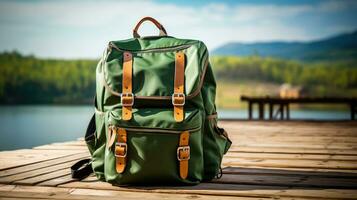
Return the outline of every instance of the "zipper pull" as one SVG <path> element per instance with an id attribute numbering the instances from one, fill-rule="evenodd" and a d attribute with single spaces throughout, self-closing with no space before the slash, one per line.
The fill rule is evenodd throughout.
<path id="1" fill-rule="evenodd" d="M 107 146 L 108 149 L 110 149 L 113 144 L 114 144 L 116 135 L 117 134 L 117 130 L 118 130 L 116 126 L 112 125 L 111 124 L 108 128 Z"/>

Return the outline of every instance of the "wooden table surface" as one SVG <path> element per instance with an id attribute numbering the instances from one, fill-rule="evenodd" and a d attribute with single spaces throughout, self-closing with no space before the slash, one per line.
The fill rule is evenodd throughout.
<path id="1" fill-rule="evenodd" d="M 193 186 L 117 187 L 106 183 L 97 181 L 95 177 L 91 176 L 82 181 L 71 180 L 69 167 L 78 160 L 89 157 L 87 148 L 82 140 L 39 146 L 32 149 L 26 149 L 0 152 L 0 199 L 140 199 L 213 199 L 217 200 L 236 199 L 357 199 L 357 122 L 307 122 L 297 121 L 281 122 L 223 121 L 219 124 L 226 129 L 234 143 L 226 155 L 223 162 L 223 178 L 207 183 L 203 183 Z"/>

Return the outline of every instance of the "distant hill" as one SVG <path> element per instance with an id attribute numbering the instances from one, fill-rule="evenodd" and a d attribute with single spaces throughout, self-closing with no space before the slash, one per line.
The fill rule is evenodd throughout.
<path id="1" fill-rule="evenodd" d="M 213 55 L 231 55 L 242 56 L 257 55 L 265 57 L 267 56 L 276 57 L 306 61 L 337 60 L 352 60 L 357 61 L 357 31 L 355 32 L 343 34 L 321 40 L 308 42 L 268 42 L 246 43 L 234 42 L 226 44 L 218 48 L 213 51 Z"/>

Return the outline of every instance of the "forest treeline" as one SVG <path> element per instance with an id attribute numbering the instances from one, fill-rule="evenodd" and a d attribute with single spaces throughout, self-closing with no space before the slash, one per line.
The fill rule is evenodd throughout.
<path id="1" fill-rule="evenodd" d="M 16 52 L 12 52 L 10 53 L 4 53 L 0 54 L 0 103 L 79 103 L 88 103 L 92 101 L 95 90 L 95 70 L 97 61 L 93 60 L 66 60 L 44 59 L 38 59 L 32 56 L 23 56 Z"/>
<path id="2" fill-rule="evenodd" d="M 326 87 L 332 87 L 344 89 L 353 88 L 357 88 L 357 63 L 354 61 L 337 61 L 333 62 L 329 61 L 311 62 L 301 62 L 274 58 L 254 56 L 244 57 L 228 56 L 216 57 L 218 56 L 212 58 L 211 62 L 214 67 L 215 73 L 219 81 L 220 80 L 225 80 L 232 81 L 249 79 L 282 84 L 283 83 L 289 83 L 293 85 L 298 85 L 306 87 L 314 86 L 318 85 Z"/>
<path id="3" fill-rule="evenodd" d="M 5 104 L 28 103 L 87 103 L 91 102 L 95 91 L 95 71 L 97 60 L 71 60 L 39 59 L 32 56 L 24 56 L 16 52 L 0 53 L 0 103 Z M 326 88 L 331 87 L 343 89 L 353 88 L 357 88 L 357 64 L 349 62 L 333 62 L 305 63 L 273 58 L 264 58 L 256 56 L 246 57 L 221 57 L 213 57 L 211 61 L 219 82 L 229 81 L 234 82 L 241 80 L 252 80 L 279 83 L 289 83 L 306 87 L 314 85 L 320 85 Z"/>

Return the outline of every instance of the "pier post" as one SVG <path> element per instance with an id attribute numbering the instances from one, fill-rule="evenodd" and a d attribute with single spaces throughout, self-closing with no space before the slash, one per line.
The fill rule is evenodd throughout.
<path id="1" fill-rule="evenodd" d="M 249 101 L 248 104 L 248 116 L 249 120 L 252 120 L 252 108 L 253 106 L 251 101 Z"/>
<path id="2" fill-rule="evenodd" d="M 269 119 L 272 120 L 273 120 L 273 118 L 274 104 L 273 103 L 269 103 Z"/>
<path id="3" fill-rule="evenodd" d="M 289 120 L 290 120 L 290 112 L 289 103 L 288 103 L 284 106 L 286 106 L 286 119 Z"/>
<path id="4" fill-rule="evenodd" d="M 260 102 L 259 103 L 259 118 L 260 120 L 264 120 L 264 103 Z"/>
<path id="5" fill-rule="evenodd" d="M 355 120 L 355 115 L 356 111 L 355 104 L 351 103 L 350 105 L 351 119 L 351 120 Z"/>
<path id="6" fill-rule="evenodd" d="M 282 103 L 281 102 L 279 106 L 281 107 L 279 107 L 280 115 L 280 120 L 284 120 L 284 104 Z"/>

